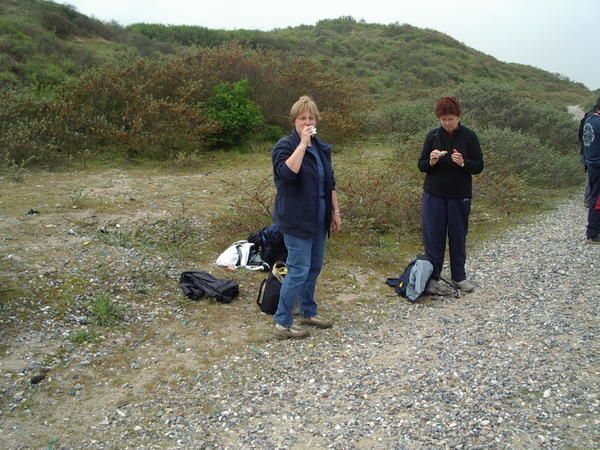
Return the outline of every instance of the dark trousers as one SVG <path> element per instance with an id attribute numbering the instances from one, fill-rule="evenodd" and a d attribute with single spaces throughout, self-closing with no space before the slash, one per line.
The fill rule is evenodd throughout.
<path id="1" fill-rule="evenodd" d="M 432 259 L 434 267 L 433 278 L 439 279 L 443 265 L 447 236 L 449 244 L 451 279 L 458 282 L 466 279 L 465 265 L 466 259 L 466 237 L 468 230 L 468 220 L 470 212 L 471 198 L 442 198 L 424 191 L 422 214 L 423 238 L 426 255 Z"/>
<path id="2" fill-rule="evenodd" d="M 588 213 L 588 221 L 586 235 L 588 239 L 594 238 L 600 235 L 600 212 L 595 210 L 595 205 L 600 194 L 600 167 L 592 166 L 588 166 L 588 175 L 590 191 L 590 201 Z"/>

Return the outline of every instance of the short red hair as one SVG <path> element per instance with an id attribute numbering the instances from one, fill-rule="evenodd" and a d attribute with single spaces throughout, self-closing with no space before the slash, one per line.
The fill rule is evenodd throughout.
<path id="1" fill-rule="evenodd" d="M 446 96 L 441 98 L 436 101 L 435 110 L 435 114 L 438 119 L 442 116 L 449 115 L 461 116 L 461 109 L 460 105 L 458 101 L 455 97 L 451 96 Z"/>

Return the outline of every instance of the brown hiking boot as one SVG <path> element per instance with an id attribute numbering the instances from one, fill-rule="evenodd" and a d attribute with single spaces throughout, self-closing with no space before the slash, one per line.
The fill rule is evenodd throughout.
<path id="1" fill-rule="evenodd" d="M 273 331 L 273 333 L 277 339 L 283 340 L 286 339 L 301 339 L 305 338 L 309 336 L 309 331 L 294 327 L 293 325 L 289 327 L 285 327 L 279 324 L 275 324 Z"/>
<path id="2" fill-rule="evenodd" d="M 330 328 L 333 326 L 332 322 L 326 320 L 318 316 L 314 316 L 314 317 L 307 318 L 303 317 L 299 318 L 299 323 L 303 325 L 308 325 L 323 329 Z"/>

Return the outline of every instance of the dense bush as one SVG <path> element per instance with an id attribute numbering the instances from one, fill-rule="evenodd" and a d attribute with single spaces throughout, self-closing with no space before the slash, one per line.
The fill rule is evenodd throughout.
<path id="1" fill-rule="evenodd" d="M 366 230 L 382 232 L 397 231 L 413 232 L 420 228 L 420 219 L 422 178 L 416 169 L 416 158 L 408 166 L 405 161 L 390 162 L 385 164 L 373 164 L 365 163 L 366 167 L 358 168 L 338 169 L 336 173 L 337 188 L 340 194 L 340 200 L 343 205 L 345 226 L 351 230 Z"/>
<path id="2" fill-rule="evenodd" d="M 41 104 L 32 102 L 32 98 L 13 92 L 4 93 L 7 103 L 1 107 L 0 116 L 4 119 L 3 126 L 13 134 L 19 129 L 19 137 L 4 138 L 6 145 L 2 150 L 18 163 L 34 155 L 40 162 L 51 162 L 92 150 L 96 153 L 117 151 L 128 157 L 141 156 L 164 159 L 179 153 L 194 152 L 217 142 L 222 145 L 232 145 L 261 122 L 261 110 L 267 123 L 266 129 L 270 138 L 274 129 L 289 128 L 288 111 L 294 101 L 302 94 L 312 94 L 322 108 L 323 126 L 319 127 L 325 138 L 338 142 L 351 138 L 360 130 L 355 114 L 366 109 L 363 93 L 359 86 L 323 70 L 318 64 L 308 61 L 299 61 L 297 66 L 290 66 L 272 54 L 245 48 L 237 44 L 211 49 L 202 49 L 180 56 L 149 59 L 142 58 L 126 65 L 106 65 L 67 82 L 56 95 Z M 30 130 L 43 128 L 42 139 L 32 136 Z M 311 74 L 309 82 L 298 66 L 304 66 Z"/>
<path id="3" fill-rule="evenodd" d="M 439 90 L 432 91 L 422 98 L 388 105 L 371 114 L 368 119 L 372 129 L 388 136 L 399 145 L 415 138 L 422 142 L 427 131 L 439 125 L 433 111 L 436 98 L 442 95 L 456 95 L 463 106 L 463 123 L 477 132 L 481 140 L 484 156 L 494 154 L 493 163 L 505 166 L 529 184 L 539 186 L 567 186 L 580 181 L 580 170 L 576 143 L 577 139 L 577 122 L 564 110 L 526 98 L 509 87 L 485 83 L 464 83 L 449 92 L 443 93 Z"/>
<path id="4" fill-rule="evenodd" d="M 414 135 L 424 135 L 424 130 L 428 130 L 436 126 L 438 123 L 433 113 L 434 105 L 434 99 L 430 96 L 415 100 L 389 104 L 370 114 L 367 118 L 369 129 L 376 133 L 388 134 L 392 136 L 397 140 L 402 140 Z"/>
<path id="5" fill-rule="evenodd" d="M 76 11 L 74 7 L 41 0 L 1 0 L 0 5 L 2 9 L 0 15 L 0 87 L 27 87 L 50 92 L 72 75 L 78 74 L 90 68 L 106 63 L 115 62 L 131 55 L 151 55 L 155 53 L 174 53 L 174 45 L 153 40 L 139 34 L 127 31 L 116 23 L 106 23 L 86 16 Z"/>
<path id="6" fill-rule="evenodd" d="M 402 139 L 414 133 L 422 134 L 439 124 L 434 115 L 434 104 L 436 99 L 443 95 L 454 95 L 459 99 L 464 111 L 463 122 L 472 128 L 490 127 L 507 128 L 536 136 L 544 145 L 556 148 L 563 153 L 572 152 L 577 142 L 577 125 L 564 106 L 560 108 L 528 98 L 508 86 L 482 82 L 483 83 L 463 83 L 456 88 L 444 91 L 440 89 L 431 90 L 418 99 L 388 104 L 369 115 L 368 120 L 371 129 L 380 133 L 392 135 L 397 139 Z"/>
<path id="7" fill-rule="evenodd" d="M 55 144 L 55 140 L 48 131 L 53 121 L 51 117 L 51 108 L 48 101 L 42 100 L 30 92 L 0 91 L 0 166 L 8 166 L 36 160 L 54 161 L 62 158 Z"/>
<path id="8" fill-rule="evenodd" d="M 477 130 L 485 157 L 493 154 L 493 165 L 488 161 L 487 166 L 498 172 L 501 166 L 508 171 L 517 174 L 532 186 L 558 188 L 572 186 L 581 183 L 583 176 L 583 171 L 578 156 L 574 151 L 571 155 L 561 153 L 557 148 L 546 146 L 536 137 L 506 128 L 502 129 L 491 126 Z"/>
<path id="9" fill-rule="evenodd" d="M 213 95 L 207 99 L 206 106 L 207 114 L 215 123 L 219 125 L 219 130 L 214 134 L 215 146 L 230 147 L 238 144 L 251 132 L 258 126 L 262 124 L 264 119 L 259 108 L 254 104 L 250 98 L 250 92 L 247 80 L 242 80 L 235 83 L 223 83 L 216 85 L 213 89 Z"/>
<path id="10" fill-rule="evenodd" d="M 460 100 L 468 119 L 480 127 L 492 126 L 499 128 L 508 128 L 535 136 L 546 146 L 553 147 L 563 153 L 571 153 L 577 144 L 577 124 L 564 106 L 560 109 L 551 105 L 530 99 L 510 87 L 483 82 L 477 83 L 462 84 L 456 89 L 455 94 Z"/>
<path id="11" fill-rule="evenodd" d="M 211 47 L 221 45 L 229 39 L 230 34 L 222 30 L 212 30 L 205 27 L 197 26 L 137 23 L 128 26 L 127 30 L 137 33 L 151 39 L 189 46 L 207 46 Z"/>

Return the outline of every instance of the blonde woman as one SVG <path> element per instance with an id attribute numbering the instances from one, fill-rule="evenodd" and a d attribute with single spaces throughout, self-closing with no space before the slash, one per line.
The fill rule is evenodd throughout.
<path id="1" fill-rule="evenodd" d="M 297 298 L 300 302 L 300 324 L 320 328 L 330 328 L 332 323 L 317 315 L 317 304 L 314 298 L 316 283 L 323 264 L 325 241 L 331 228 L 335 233 L 341 230 L 342 221 L 335 186 L 335 181 L 331 158 L 331 145 L 318 138 L 316 134 L 316 129 L 320 116 L 316 103 L 309 96 L 302 96 L 293 105 L 290 112 L 290 119 L 293 125 L 291 133 L 277 142 L 272 153 L 274 181 L 277 190 L 274 212 L 274 219 L 283 235 L 288 254 L 286 262 L 288 271 L 281 289 L 278 308 L 274 316 L 274 334 L 278 339 L 303 338 L 309 335 L 308 331 L 293 325 L 292 309 Z"/>

